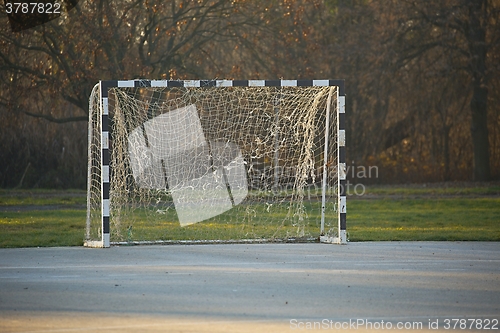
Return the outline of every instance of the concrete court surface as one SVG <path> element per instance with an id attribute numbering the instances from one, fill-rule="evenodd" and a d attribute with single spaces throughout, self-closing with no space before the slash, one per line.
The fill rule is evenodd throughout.
<path id="1" fill-rule="evenodd" d="M 430 331 L 437 327 L 445 331 L 465 331 L 488 324 L 491 329 L 500 328 L 500 242 L 362 242 L 342 246 L 327 244 L 246 244 L 212 245 L 119 246 L 106 249 L 92 249 L 80 247 L 0 249 L 0 332 L 297 332 L 314 330 L 408 330 Z"/>

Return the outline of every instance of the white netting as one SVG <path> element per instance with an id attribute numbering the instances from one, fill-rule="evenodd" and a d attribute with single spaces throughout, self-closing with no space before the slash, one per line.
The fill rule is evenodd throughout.
<path id="1" fill-rule="evenodd" d="M 326 231 L 337 226 L 336 202 L 337 198 L 336 87 L 238 87 L 160 88 L 143 87 L 139 88 L 113 88 L 109 89 L 110 138 L 110 207 L 111 241 L 279 239 L 317 237 L 320 231 L 323 166 L 327 165 L 326 199 Z M 97 85 L 90 100 L 89 145 L 89 194 L 87 240 L 99 239 L 101 231 L 100 209 L 100 148 L 101 132 L 100 100 Z M 331 99 L 330 128 L 326 129 L 326 111 L 329 95 Z M 326 162 L 324 156 L 326 130 L 329 140 Z"/>

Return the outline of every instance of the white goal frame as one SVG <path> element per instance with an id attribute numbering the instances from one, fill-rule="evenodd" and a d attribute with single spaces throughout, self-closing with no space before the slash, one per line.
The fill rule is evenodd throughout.
<path id="1" fill-rule="evenodd" d="M 117 80 L 99 81 L 99 110 L 101 122 L 100 130 L 101 136 L 100 158 L 101 216 L 101 241 L 89 240 L 90 216 L 90 164 L 89 169 L 89 175 L 87 211 L 87 239 L 83 245 L 90 247 L 102 247 L 106 248 L 111 246 L 110 237 L 110 140 L 110 122 L 108 102 L 108 92 L 111 88 L 130 87 L 163 87 L 167 88 L 172 87 L 197 88 L 210 87 L 255 87 L 259 86 L 282 87 L 336 86 L 336 91 L 337 133 L 328 133 L 329 126 L 328 122 L 331 102 L 327 103 L 327 122 L 325 134 L 325 144 L 324 153 L 326 157 L 328 147 L 329 135 L 336 135 L 337 153 L 337 200 L 336 204 L 337 212 L 338 235 L 334 238 L 325 234 L 325 216 L 326 202 L 325 204 L 327 159 L 325 157 L 323 168 L 322 191 L 320 242 L 342 244 L 347 244 L 346 221 L 346 193 L 345 188 L 346 184 L 345 109 L 345 91 L 344 80 L 183 80 L 147 80 L 138 79 L 134 80 Z M 92 140 L 91 136 L 93 132 L 91 115 L 89 111 L 89 164 L 91 157 L 90 144 Z"/>

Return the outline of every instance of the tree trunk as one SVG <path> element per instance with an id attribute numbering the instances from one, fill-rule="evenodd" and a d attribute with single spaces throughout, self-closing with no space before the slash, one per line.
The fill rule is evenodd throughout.
<path id="1" fill-rule="evenodd" d="M 443 146 L 444 168 L 443 172 L 444 176 L 444 181 L 450 181 L 451 179 L 450 164 L 450 132 L 451 126 L 449 126 L 445 124 L 443 127 Z"/>
<path id="2" fill-rule="evenodd" d="M 472 82 L 472 89 L 473 93 L 470 105 L 471 113 L 472 117 L 471 122 L 471 134 L 474 152 L 473 177 L 474 181 L 487 181 L 490 177 L 489 148 L 489 143 L 487 113 L 487 105 L 488 91 L 485 84 L 486 70 L 486 57 L 487 53 L 486 44 L 486 32 L 481 19 L 485 17 L 484 13 L 487 12 L 487 0 L 475 0 L 470 2 L 469 13 L 469 48 L 471 60 Z"/>
<path id="3" fill-rule="evenodd" d="M 490 179 L 489 146 L 489 140 L 487 122 L 487 111 L 486 104 L 487 94 L 487 89 L 481 87 L 477 84 L 474 85 L 474 91 L 470 106 L 472 114 L 471 133 L 474 152 L 474 172 L 473 177 L 475 181 L 486 181 Z"/>

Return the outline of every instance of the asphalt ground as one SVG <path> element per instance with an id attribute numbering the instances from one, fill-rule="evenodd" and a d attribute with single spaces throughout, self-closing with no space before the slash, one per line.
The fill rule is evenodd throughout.
<path id="1" fill-rule="evenodd" d="M 311 243 L 303 244 L 239 244 L 217 245 L 118 246 L 107 249 L 93 249 L 80 247 L 0 249 L 0 332 L 284 332 L 350 330 L 371 331 L 392 330 L 445 331 L 500 331 L 500 242 L 363 242 L 340 245 Z"/>

